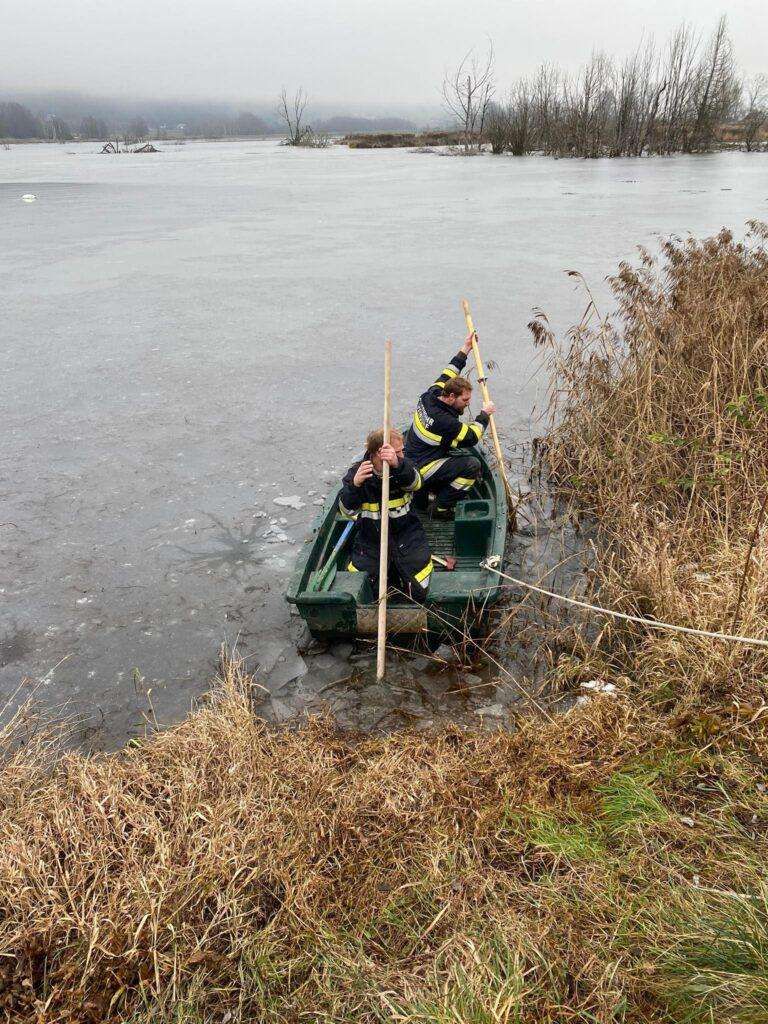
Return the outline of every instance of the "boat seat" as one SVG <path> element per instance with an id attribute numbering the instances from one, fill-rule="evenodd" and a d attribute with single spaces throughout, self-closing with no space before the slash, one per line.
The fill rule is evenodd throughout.
<path id="1" fill-rule="evenodd" d="M 454 540 L 456 557 L 463 558 L 483 559 L 487 554 L 494 523 L 493 508 L 488 500 L 464 500 L 457 505 L 454 523 L 455 531 Z"/>
<path id="2" fill-rule="evenodd" d="M 332 593 L 344 593 L 351 594 L 358 605 L 371 603 L 374 599 L 371 583 L 367 573 L 363 572 L 338 571 L 331 587 Z"/>

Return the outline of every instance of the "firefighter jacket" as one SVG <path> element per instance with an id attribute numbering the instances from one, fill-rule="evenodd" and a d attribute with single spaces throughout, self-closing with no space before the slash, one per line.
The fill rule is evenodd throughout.
<path id="1" fill-rule="evenodd" d="M 441 401 L 440 397 L 447 382 L 458 375 L 465 367 L 467 356 L 462 352 L 458 352 L 434 383 L 419 399 L 412 423 L 405 436 L 405 454 L 419 468 L 437 459 L 460 453 L 456 450 L 471 447 L 480 442 L 490 418 L 483 412 L 478 413 L 473 422 L 468 424 L 463 422 L 458 411 Z"/>
<path id="2" fill-rule="evenodd" d="M 415 580 L 425 588 L 433 568 L 426 534 L 418 516 L 411 506 L 413 493 L 421 487 L 421 476 L 411 460 L 403 458 L 397 468 L 390 467 L 389 528 L 389 555 L 405 580 Z M 377 575 L 380 544 L 382 481 L 375 473 L 359 487 L 354 484 L 354 477 L 361 463 L 370 459 L 370 454 L 366 453 L 364 458 L 354 463 L 344 476 L 338 502 L 339 513 L 343 516 L 358 520 L 353 545 L 351 568 L 368 572 L 373 576 Z"/>

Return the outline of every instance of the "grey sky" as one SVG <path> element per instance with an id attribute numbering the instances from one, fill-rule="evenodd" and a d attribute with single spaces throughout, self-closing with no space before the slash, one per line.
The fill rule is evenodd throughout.
<path id="1" fill-rule="evenodd" d="M 746 72 L 768 71 L 768 3 L 764 0 L 653 0 L 419 0 L 72 0 L 0 0 L 0 90 L 68 89 L 117 97 L 152 97 L 271 101 L 283 83 L 290 88 L 302 82 L 313 99 L 352 108 L 439 104 L 438 88 L 446 67 L 457 62 L 473 43 L 482 49 L 488 36 L 494 40 L 499 86 L 547 59 L 574 69 L 595 47 L 619 55 L 633 49 L 644 31 L 662 40 L 683 19 L 709 32 L 725 9 L 739 62 Z"/>

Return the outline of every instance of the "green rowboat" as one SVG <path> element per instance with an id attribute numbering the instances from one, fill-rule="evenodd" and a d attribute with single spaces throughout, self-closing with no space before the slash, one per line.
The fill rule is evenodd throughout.
<path id="1" fill-rule="evenodd" d="M 454 521 L 433 521 L 420 512 L 434 556 L 456 558 L 455 570 L 449 571 L 436 562 L 426 600 L 422 606 L 394 593 L 388 597 L 387 634 L 427 634 L 430 639 L 457 637 L 466 632 L 479 632 L 488 609 L 501 598 L 500 578 L 482 565 L 487 560 L 499 568 L 503 559 L 508 526 L 508 510 L 503 482 L 497 470 L 492 468 L 484 451 L 479 446 L 472 451 L 482 462 L 482 474 L 476 485 L 457 506 Z M 328 499 L 313 525 L 313 531 L 300 552 L 286 596 L 288 603 L 295 604 L 313 636 L 324 640 L 350 639 L 377 635 L 377 603 L 367 574 L 347 571 L 353 539 L 354 527 L 336 556 L 331 572 L 323 572 L 348 523 L 336 513 L 337 489 Z"/>

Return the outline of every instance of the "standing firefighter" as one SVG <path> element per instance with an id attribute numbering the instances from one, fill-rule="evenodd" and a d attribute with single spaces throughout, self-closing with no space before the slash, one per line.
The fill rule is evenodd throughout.
<path id="1" fill-rule="evenodd" d="M 472 348 L 472 334 L 434 383 L 420 398 L 406 437 L 405 452 L 418 468 L 423 483 L 435 496 L 431 511 L 434 518 L 451 518 L 456 503 L 476 482 L 481 472 L 481 463 L 476 457 L 464 452 L 480 441 L 495 409 L 493 402 L 486 403 L 473 422 L 466 424 L 460 418 L 471 398 L 472 384 L 459 374 L 464 369 L 468 355 Z"/>
<path id="2" fill-rule="evenodd" d="M 393 585 L 415 600 L 425 598 L 433 567 L 428 542 L 423 526 L 411 506 L 413 493 L 421 487 L 421 476 L 412 461 L 404 456 L 403 436 L 397 431 L 391 430 L 389 445 L 383 444 L 383 432 L 380 428 L 368 435 L 364 458 L 353 464 L 344 477 L 339 500 L 339 511 L 345 517 L 359 519 L 348 570 L 368 573 L 375 587 L 378 583 L 381 528 L 382 468 L 384 460 L 390 465 L 389 527 L 389 577 Z"/>

